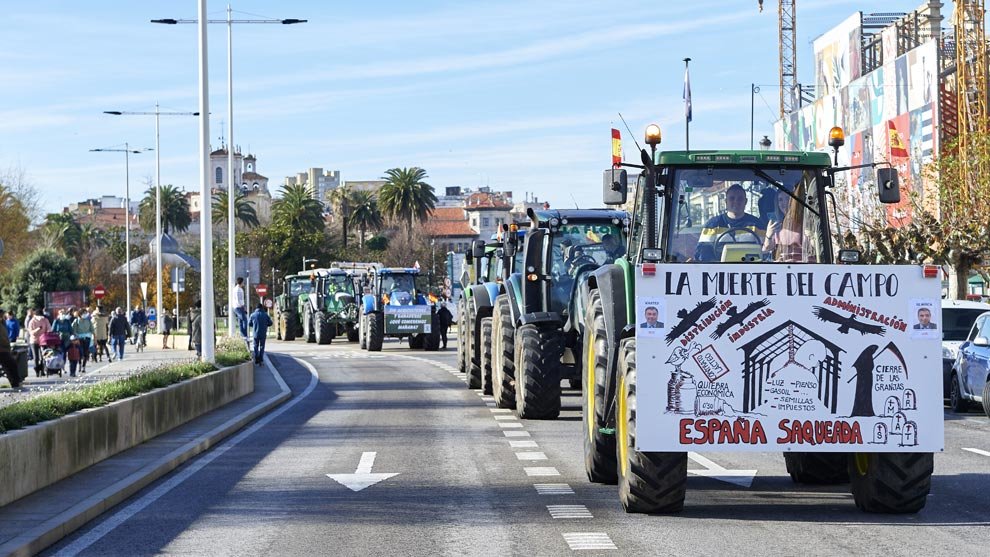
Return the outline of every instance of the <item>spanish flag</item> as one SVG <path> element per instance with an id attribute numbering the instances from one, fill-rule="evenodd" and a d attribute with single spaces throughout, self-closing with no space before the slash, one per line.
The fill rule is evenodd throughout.
<path id="1" fill-rule="evenodd" d="M 619 129 L 611 128 L 612 142 L 612 161 L 613 167 L 618 167 L 621 165 L 622 161 L 621 135 Z"/>
<path id="2" fill-rule="evenodd" d="M 888 120 L 889 148 L 891 158 L 892 157 L 908 158 L 909 155 L 907 147 L 903 141 L 901 135 L 896 128 L 893 120 Z"/>

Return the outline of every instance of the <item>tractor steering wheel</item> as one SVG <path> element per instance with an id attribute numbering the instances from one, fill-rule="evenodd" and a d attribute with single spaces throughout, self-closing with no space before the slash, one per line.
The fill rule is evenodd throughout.
<path id="1" fill-rule="evenodd" d="M 761 244 L 762 242 L 761 238 L 752 229 L 741 227 L 735 227 L 727 230 L 717 236 L 713 244 L 716 260 L 721 259 L 721 253 L 723 244 L 732 243 L 742 243 L 739 238 L 739 233 L 742 233 L 743 238 L 747 234 L 751 236 L 756 244 Z M 727 237 L 731 238 L 731 242 L 723 240 Z"/>

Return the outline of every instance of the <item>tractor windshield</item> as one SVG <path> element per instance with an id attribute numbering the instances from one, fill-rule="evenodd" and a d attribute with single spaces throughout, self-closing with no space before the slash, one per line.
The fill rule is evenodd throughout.
<path id="1" fill-rule="evenodd" d="M 776 262 L 813 263 L 824 261 L 818 190 L 820 183 L 816 172 L 810 169 L 750 168 L 682 168 L 674 170 L 671 215 L 666 224 L 668 228 L 668 251 L 670 261 L 739 262 Z"/>
<path id="2" fill-rule="evenodd" d="M 572 289 L 578 274 L 585 270 L 591 270 L 614 260 L 624 254 L 625 237 L 618 225 L 601 221 L 597 222 L 562 224 L 553 234 L 552 240 L 550 273 L 552 277 L 551 298 L 551 311 L 560 311 L 565 308 L 570 298 Z"/>
<path id="3" fill-rule="evenodd" d="M 342 292 L 350 294 L 353 294 L 353 281 L 351 277 L 345 274 L 332 274 L 327 277 L 325 284 L 326 291 L 325 294 L 333 294 Z"/>
<path id="4" fill-rule="evenodd" d="M 311 291 L 312 287 L 311 281 L 307 278 L 301 276 L 300 278 L 288 281 L 289 296 L 297 296 L 301 294 L 307 294 Z"/>
<path id="5" fill-rule="evenodd" d="M 415 289 L 415 282 L 413 274 L 387 274 L 382 276 L 382 293 L 389 293 L 401 291 L 412 293 Z"/>

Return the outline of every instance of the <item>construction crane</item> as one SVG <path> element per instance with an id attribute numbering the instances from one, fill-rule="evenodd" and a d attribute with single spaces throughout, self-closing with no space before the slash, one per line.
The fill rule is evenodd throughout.
<path id="1" fill-rule="evenodd" d="M 796 6 L 796 0 L 779 0 L 778 5 L 779 61 L 779 73 L 780 99 L 779 104 L 780 116 L 782 117 L 798 108 L 799 99 L 801 93 L 798 89 L 797 74 Z M 758 0 L 759 11 L 762 12 L 764 0 Z"/>
<path id="2" fill-rule="evenodd" d="M 988 107 L 987 48 L 985 29 L 985 9 L 984 0 L 956 0 L 953 23 L 956 47 L 956 95 L 958 119 L 958 147 L 960 160 L 970 162 L 961 166 L 964 174 L 961 186 L 967 189 L 972 182 L 986 177 L 988 171 L 982 157 L 976 156 L 970 152 L 973 148 L 973 135 L 986 130 L 988 125 Z"/>

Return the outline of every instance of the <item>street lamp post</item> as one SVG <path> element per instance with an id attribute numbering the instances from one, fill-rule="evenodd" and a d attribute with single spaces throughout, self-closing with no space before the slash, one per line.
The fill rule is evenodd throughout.
<path id="1" fill-rule="evenodd" d="M 124 201 L 125 217 L 125 244 L 126 298 L 126 304 L 130 310 L 131 298 L 130 245 L 129 235 L 130 221 L 130 213 L 129 208 L 130 204 L 129 191 L 129 154 L 138 154 L 152 149 L 148 148 L 140 149 L 131 149 L 125 141 L 123 149 L 117 148 L 104 148 L 90 149 L 91 152 L 123 152 L 125 155 L 125 197 Z"/>
<path id="2" fill-rule="evenodd" d="M 153 112 L 117 111 L 104 111 L 105 114 L 114 115 L 155 115 L 156 157 L 156 182 L 155 207 L 156 261 L 155 265 L 156 273 L 156 311 L 159 316 L 163 315 L 163 291 L 161 242 L 162 228 L 160 161 L 160 116 L 198 116 L 199 112 L 161 112 L 157 101 Z"/>
<path id="3" fill-rule="evenodd" d="M 228 183 L 227 187 L 228 199 L 228 305 L 231 314 L 235 306 L 234 293 L 236 277 L 235 265 L 236 261 L 235 236 L 235 201 L 236 195 L 234 179 L 233 134 L 234 124 L 233 120 L 232 49 L 232 32 L 233 24 L 278 24 L 287 25 L 304 23 L 308 20 L 291 18 L 285 19 L 266 18 L 252 19 L 232 19 L 232 7 L 228 3 L 226 19 L 212 19 L 206 20 L 202 13 L 200 20 L 204 20 L 210 24 L 227 24 L 227 58 L 228 126 Z M 153 19 L 151 23 L 170 24 L 168 25 L 198 23 L 197 19 L 169 19 Z M 235 336 L 235 326 L 232 319 L 228 319 L 228 336 Z"/>
<path id="4" fill-rule="evenodd" d="M 316 259 L 310 259 L 303 257 L 302 262 L 302 271 L 305 272 L 307 263 L 315 262 L 318 260 Z"/>

